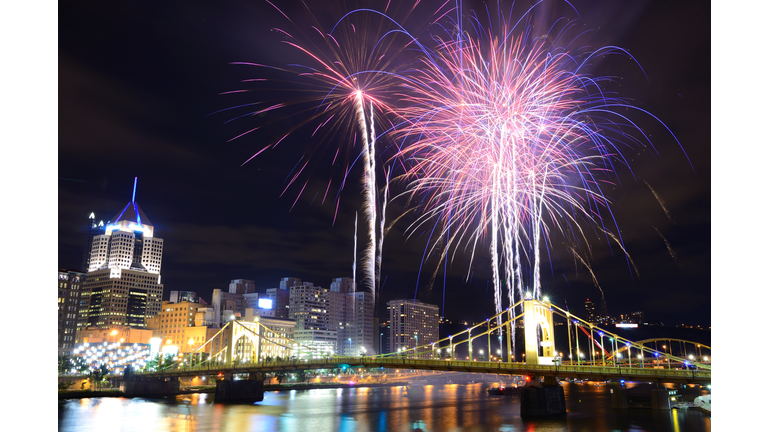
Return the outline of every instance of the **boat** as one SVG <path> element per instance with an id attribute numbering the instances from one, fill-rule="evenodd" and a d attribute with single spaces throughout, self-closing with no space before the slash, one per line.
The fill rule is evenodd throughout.
<path id="1" fill-rule="evenodd" d="M 508 387 L 498 387 L 494 386 L 494 387 L 487 389 L 488 395 L 512 395 L 520 393 L 521 388 L 516 386 Z"/>
<path id="2" fill-rule="evenodd" d="M 487 389 L 488 395 L 502 395 L 505 393 L 503 392 L 504 388 L 502 387 L 494 387 Z"/>
<path id="3" fill-rule="evenodd" d="M 708 414 L 711 414 L 711 395 L 702 395 L 704 396 L 699 396 L 695 398 L 693 403 L 695 408 L 699 409 L 703 411 Z"/>

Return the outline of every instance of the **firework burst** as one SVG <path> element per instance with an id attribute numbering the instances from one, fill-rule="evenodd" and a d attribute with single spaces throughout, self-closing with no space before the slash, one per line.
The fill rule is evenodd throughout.
<path id="1" fill-rule="evenodd" d="M 542 246 L 550 247 L 553 233 L 564 235 L 570 245 L 587 244 L 586 228 L 595 226 L 594 234 L 606 233 L 621 245 L 621 240 L 609 231 L 616 226 L 602 187 L 615 181 L 616 164 L 627 165 L 621 151 L 636 145 L 652 145 L 623 111 L 634 106 L 605 92 L 605 78 L 592 76 L 585 71 L 593 58 L 610 54 L 629 54 L 613 46 L 594 51 L 569 49 L 575 42 L 561 43 L 573 24 L 562 24 L 541 37 L 532 37 L 531 27 L 509 25 L 501 18 L 497 35 L 473 18 L 474 37 L 460 26 L 445 38 L 436 38 L 437 46 L 410 77 L 400 97 L 409 105 L 401 112 L 406 119 L 396 132 L 406 144 L 398 156 L 407 160 L 408 171 L 402 176 L 412 197 L 420 196 L 425 212 L 411 227 L 411 233 L 433 220 L 442 228 L 439 240 L 458 251 L 460 244 L 471 250 L 470 267 L 478 246 L 489 238 L 496 310 L 502 310 L 502 281 L 506 281 L 508 304 L 528 293 L 537 298 L 541 297 L 540 268 Z"/>
<path id="2" fill-rule="evenodd" d="M 340 170 L 341 181 L 335 197 L 334 223 L 338 213 L 341 192 L 352 169 L 358 160 L 363 166 L 361 183 L 364 199 L 363 214 L 366 219 L 368 244 L 363 253 L 363 280 L 375 298 L 380 279 L 382 246 L 391 167 L 380 167 L 377 160 L 381 150 L 377 148 L 376 124 L 381 125 L 383 130 L 391 130 L 394 126 L 390 119 L 396 117 L 392 97 L 402 78 L 398 71 L 401 53 L 415 41 L 390 14 L 402 15 L 401 22 L 414 13 L 418 1 L 410 6 L 396 8 L 387 3 L 383 10 L 361 9 L 339 12 L 340 19 L 331 26 L 324 27 L 307 5 L 302 3 L 306 13 L 302 17 L 311 19 L 310 26 L 300 24 L 276 5 L 267 1 L 295 30 L 273 29 L 293 54 L 297 54 L 302 62 L 282 67 L 250 62 L 237 62 L 233 64 L 255 67 L 260 75 L 243 81 L 251 87 L 227 93 L 257 91 L 261 100 L 227 109 L 246 111 L 229 121 L 271 114 L 269 121 L 260 120 L 258 126 L 235 136 L 232 140 L 252 134 L 273 124 L 290 122 L 291 126 L 276 140 L 258 149 L 245 163 L 303 130 L 311 131 L 306 148 L 295 168 L 289 175 L 283 193 L 292 187 L 298 188 L 295 204 L 306 188 L 309 180 L 305 174 L 316 166 L 322 153 L 332 153 L 331 174 L 322 197 L 323 204 L 329 196 L 335 176 L 333 171 Z M 376 179 L 379 169 L 384 173 L 384 190 L 380 193 Z M 272 100 L 266 97 L 270 92 L 277 93 Z M 284 85 L 276 92 L 276 82 Z M 271 73 L 274 79 L 263 78 Z"/>

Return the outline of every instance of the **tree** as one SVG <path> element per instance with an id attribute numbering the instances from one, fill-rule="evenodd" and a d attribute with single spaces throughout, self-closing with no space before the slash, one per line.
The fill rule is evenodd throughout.
<path id="1" fill-rule="evenodd" d="M 297 378 L 297 382 L 305 382 L 306 380 L 306 371 L 304 370 L 298 370 L 296 374 Z"/>
<path id="2" fill-rule="evenodd" d="M 83 357 L 79 356 L 77 356 L 72 360 L 73 366 L 76 370 L 82 374 L 86 373 L 90 371 L 90 366 Z"/>
<path id="3" fill-rule="evenodd" d="M 58 371 L 60 375 L 69 373 L 74 368 L 74 364 L 72 360 L 68 355 L 65 354 L 58 357 Z"/>
<path id="4" fill-rule="evenodd" d="M 166 354 L 164 358 L 163 359 L 162 363 L 159 368 L 163 370 L 172 368 L 174 364 L 174 356 L 171 354 Z"/>
<path id="5" fill-rule="evenodd" d="M 142 369 L 144 371 L 153 371 L 157 370 L 159 363 L 159 357 L 155 356 L 157 357 L 154 357 L 146 363 Z"/>
<path id="6" fill-rule="evenodd" d="M 106 380 L 106 376 L 110 373 L 110 371 L 106 363 L 102 363 L 98 368 L 91 371 L 89 375 L 89 379 L 91 382 L 92 386 L 97 388 L 101 386 Z"/>

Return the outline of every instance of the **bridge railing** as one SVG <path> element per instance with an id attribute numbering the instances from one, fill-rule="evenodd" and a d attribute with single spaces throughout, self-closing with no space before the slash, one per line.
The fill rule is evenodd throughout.
<path id="1" fill-rule="evenodd" d="M 136 373 L 145 376 L 159 376 L 193 372 L 197 373 L 214 374 L 221 372 L 236 373 L 257 372 L 260 368 L 266 372 L 277 369 L 289 368 L 302 369 L 326 369 L 337 368 L 343 365 L 370 367 L 385 367 L 389 369 L 428 369 L 459 370 L 470 372 L 502 373 L 516 375 L 541 373 L 554 374 L 579 374 L 586 378 L 612 376 L 663 378 L 711 378 L 711 371 L 650 368 L 638 368 L 586 365 L 529 365 L 525 363 L 507 363 L 501 362 L 437 360 L 369 357 L 327 357 L 315 359 L 302 359 L 278 361 L 267 361 L 248 363 L 237 363 L 230 365 L 218 364 L 202 366 L 194 366 L 164 371 Z"/>

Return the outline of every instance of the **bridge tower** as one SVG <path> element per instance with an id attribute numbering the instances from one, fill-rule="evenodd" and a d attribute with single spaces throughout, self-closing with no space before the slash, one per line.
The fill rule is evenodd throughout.
<path id="1" fill-rule="evenodd" d="M 224 337 L 227 342 L 227 347 L 225 355 L 225 364 L 231 365 L 236 361 L 241 361 L 244 359 L 250 361 L 259 359 L 261 347 L 259 333 L 259 326 L 254 323 L 232 321 L 228 327 L 224 330 Z"/>
<path id="2" fill-rule="evenodd" d="M 553 360 L 555 356 L 555 347 L 553 321 L 553 314 L 548 301 L 539 301 L 527 297 L 523 302 L 524 322 L 525 356 L 525 361 L 527 365 L 553 364 Z M 539 356 L 539 348 L 542 347 L 541 354 Z"/>
<path id="3" fill-rule="evenodd" d="M 549 302 L 546 298 L 542 301 L 533 299 L 527 294 L 523 302 L 526 365 L 552 365 L 555 354 L 553 318 L 553 313 Z M 530 380 L 521 391 L 521 417 L 561 415 L 566 414 L 564 391 L 555 377 L 545 377 L 543 383 L 539 382 L 538 377 L 532 376 Z"/>

